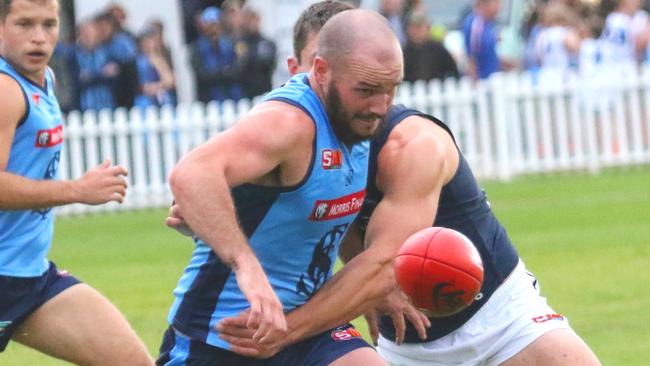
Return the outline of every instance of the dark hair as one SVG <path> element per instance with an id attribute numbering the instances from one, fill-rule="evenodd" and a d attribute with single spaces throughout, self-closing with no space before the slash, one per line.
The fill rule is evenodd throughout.
<path id="1" fill-rule="evenodd" d="M 343 11 L 354 9 L 354 6 L 349 3 L 335 0 L 325 0 L 312 5 L 303 12 L 295 24 L 293 32 L 293 47 L 294 55 L 300 63 L 300 55 L 306 44 L 308 36 L 312 33 L 316 33 L 320 31 L 324 24 L 333 16 Z"/>
<path id="2" fill-rule="evenodd" d="M 0 20 L 4 20 L 10 12 L 13 0 L 0 0 Z M 42 3 L 46 3 L 48 1 L 46 0 L 27 0 L 29 1 Z"/>

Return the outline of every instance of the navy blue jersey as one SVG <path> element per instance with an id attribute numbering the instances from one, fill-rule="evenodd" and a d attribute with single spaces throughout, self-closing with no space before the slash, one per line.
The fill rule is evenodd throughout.
<path id="1" fill-rule="evenodd" d="M 481 290 L 482 298 L 463 311 L 449 317 L 430 319 L 432 325 L 427 331 L 428 336 L 427 341 L 431 341 L 446 335 L 464 324 L 485 302 L 516 266 L 518 262 L 518 254 L 509 239 L 504 228 L 495 217 L 484 192 L 479 186 L 467 162 L 459 151 L 459 166 L 452 180 L 442 188 L 437 214 L 432 226 L 447 227 L 463 233 L 471 240 L 480 253 L 484 267 L 484 282 Z M 387 116 L 385 125 L 376 138 L 372 141 L 369 165 L 369 175 L 366 198 L 360 217 L 361 228 L 365 229 L 371 214 L 384 195 L 376 187 L 377 157 L 393 128 L 407 117 L 415 115 L 428 119 L 442 127 L 451 135 L 451 131 L 444 123 L 433 117 L 397 104 L 392 107 Z M 394 339 L 395 331 L 391 318 L 386 316 L 381 319 L 380 330 L 383 336 L 388 339 Z M 406 342 L 421 342 L 413 327 L 409 324 L 406 335 Z"/>
<path id="2" fill-rule="evenodd" d="M 315 123 L 315 135 L 310 167 L 303 181 L 292 187 L 268 187 L 246 184 L 231 189 L 240 224 L 285 310 L 289 311 L 305 303 L 331 276 L 341 240 L 362 206 L 367 178 L 369 142 L 358 143 L 349 148 L 338 140 L 329 122 L 328 116 L 320 101 L 309 85 L 305 74 L 294 76 L 285 86 L 270 92 L 264 99 L 287 103 L 302 109 Z M 237 315 L 248 308 L 249 304 L 237 284 L 234 273 L 225 265 L 208 245 L 199 240 L 191 261 L 174 292 L 176 299 L 169 315 L 169 322 L 178 331 L 196 340 L 227 349 L 229 345 L 219 338 L 214 326 L 223 318 Z"/>
<path id="3" fill-rule="evenodd" d="M 59 105 L 54 94 L 53 77 L 50 70 L 46 70 L 45 86 L 41 87 L 19 73 L 4 59 L 0 57 L 0 73 L 8 75 L 17 81 L 23 91 L 26 107 L 26 112 L 22 120 L 18 121 L 11 147 L 6 172 L 34 180 L 57 179 L 58 169 L 63 139 L 63 122 Z M 37 277 L 44 273 L 49 266 L 46 256 L 52 241 L 54 215 L 51 209 L 41 209 L 37 210 L 28 210 L 0 211 L 0 275 L 18 277 Z"/>

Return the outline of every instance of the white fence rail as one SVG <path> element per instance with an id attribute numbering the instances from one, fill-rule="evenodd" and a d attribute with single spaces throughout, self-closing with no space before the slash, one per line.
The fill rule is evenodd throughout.
<path id="1" fill-rule="evenodd" d="M 550 73 L 541 75 L 509 73 L 496 75 L 488 81 L 475 83 L 467 79 L 402 85 L 395 101 L 434 115 L 447 123 L 456 137 L 458 143 L 478 177 L 507 180 L 519 174 L 568 170 L 586 170 L 597 172 L 601 167 L 634 165 L 650 163 L 650 69 L 620 66 L 588 74 L 561 76 Z M 107 157 L 129 169 L 129 190 L 124 203 L 98 206 L 73 205 L 60 208 L 60 214 L 168 206 L 172 199 L 166 179 L 179 157 L 211 136 L 227 128 L 252 107 L 249 101 L 243 100 L 236 103 L 179 105 L 175 108 L 122 110 L 68 115 L 65 128 L 65 144 L 60 166 L 62 178 L 75 178 Z"/>

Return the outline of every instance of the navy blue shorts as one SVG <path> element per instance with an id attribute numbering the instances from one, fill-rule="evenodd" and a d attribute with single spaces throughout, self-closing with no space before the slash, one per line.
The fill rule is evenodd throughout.
<path id="1" fill-rule="evenodd" d="M 81 282 L 64 271 L 58 271 L 56 265 L 50 261 L 50 267 L 44 274 L 38 277 L 20 277 L 0 276 L 0 352 L 4 351 L 14 332 L 26 318 L 42 305 L 66 289 Z"/>
<path id="2" fill-rule="evenodd" d="M 221 365 L 234 366 L 323 366 L 328 365 L 337 359 L 354 350 L 365 347 L 371 347 L 368 343 L 364 341 L 359 333 L 351 324 L 348 324 L 328 331 L 289 346 L 274 356 L 268 359 L 258 359 L 241 356 L 230 351 L 190 339 L 177 333 L 173 328 L 169 328 L 165 333 L 160 350 L 160 356 L 156 363 L 159 366 L 217 366 Z"/>

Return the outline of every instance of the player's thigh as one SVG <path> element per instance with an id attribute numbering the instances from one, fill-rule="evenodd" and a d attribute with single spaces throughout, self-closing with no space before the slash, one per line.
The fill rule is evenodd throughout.
<path id="1" fill-rule="evenodd" d="M 45 303 L 29 316 L 13 336 L 14 340 L 52 356 L 81 365 L 110 365 L 114 366 L 125 365 L 133 366 L 146 365 L 153 365 L 153 361 L 144 346 L 121 313 L 103 296 L 97 291 L 85 284 L 78 284 L 67 289 Z"/>
<path id="2" fill-rule="evenodd" d="M 329 366 L 356 366 L 360 365 L 375 366 L 386 366 L 387 364 L 379 355 L 374 349 L 367 347 L 356 349 L 346 354 L 329 364 Z"/>
<path id="3" fill-rule="evenodd" d="M 572 329 L 556 329 L 541 336 L 511 358 L 501 364 L 501 366 L 598 366 L 601 364 L 595 355 L 582 339 Z"/>

